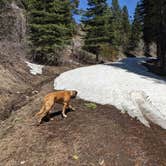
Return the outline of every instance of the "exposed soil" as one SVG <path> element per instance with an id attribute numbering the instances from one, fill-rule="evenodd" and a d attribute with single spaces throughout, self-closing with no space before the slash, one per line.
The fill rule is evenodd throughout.
<path id="1" fill-rule="evenodd" d="M 68 117 L 64 120 L 60 114 L 61 106 L 56 104 L 51 116 L 51 120 L 47 119 L 39 127 L 36 123 L 35 114 L 40 108 L 42 103 L 42 99 L 44 95 L 53 90 L 53 78 L 62 72 L 71 68 L 72 67 L 48 67 L 42 78 L 39 76 L 36 78 L 31 77 L 30 82 L 33 82 L 33 79 L 39 79 L 36 84 L 31 84 L 32 89 L 26 89 L 23 94 L 13 100 L 13 110 L 8 118 L 0 122 L 0 166 L 17 166 L 21 165 L 32 166 L 99 166 L 97 165 L 106 166 L 162 166 L 166 165 L 166 131 L 154 125 L 150 128 L 145 127 L 137 121 L 131 118 L 126 114 L 122 114 L 117 109 L 112 106 L 106 105 L 97 105 L 97 109 L 90 109 L 85 105 L 86 101 L 78 99 L 72 101 L 73 106 L 77 109 L 73 112 L 68 112 Z"/>
<path id="2" fill-rule="evenodd" d="M 25 62 L 25 49 L 19 42 L 24 41 L 25 29 L 25 19 L 23 16 L 23 10 L 14 7 L 12 12 L 11 9 L 5 13 L 0 15 L 0 20 L 4 23 L 1 28 L 1 38 L 5 41 L 0 41 L 0 166 L 18 166 L 22 165 L 29 166 L 162 166 L 166 165 L 166 131 L 154 125 L 150 129 L 144 126 L 136 120 L 132 119 L 127 115 L 121 114 L 119 110 L 110 105 L 97 105 L 97 109 L 90 109 L 84 104 L 88 102 L 78 99 L 72 101 L 77 111 L 73 112 L 68 112 L 68 116 L 65 120 L 60 116 L 61 105 L 56 105 L 51 115 L 51 119 L 45 119 L 45 122 L 38 126 L 34 117 L 35 113 L 40 109 L 43 97 L 49 92 L 53 91 L 53 79 L 61 73 L 67 70 L 77 67 L 76 65 L 71 66 L 51 67 L 45 67 L 43 75 L 32 76 Z M 11 21 L 7 18 L 12 17 Z"/>

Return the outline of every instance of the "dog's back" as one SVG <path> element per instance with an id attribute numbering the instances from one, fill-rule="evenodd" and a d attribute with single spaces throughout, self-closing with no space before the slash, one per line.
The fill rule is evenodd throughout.
<path id="1" fill-rule="evenodd" d="M 63 90 L 59 91 L 52 92 L 48 94 L 44 97 L 44 101 L 53 100 L 57 102 L 62 101 L 62 103 L 65 99 L 68 100 L 71 96 L 71 91 Z"/>

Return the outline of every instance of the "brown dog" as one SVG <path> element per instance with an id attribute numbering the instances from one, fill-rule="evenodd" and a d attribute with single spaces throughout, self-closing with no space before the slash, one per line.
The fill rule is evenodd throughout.
<path id="1" fill-rule="evenodd" d="M 50 93 L 44 97 L 44 100 L 43 105 L 40 111 L 35 115 L 35 116 L 40 119 L 38 119 L 39 123 L 41 123 L 42 119 L 49 113 L 51 109 L 54 105 L 55 103 L 62 104 L 63 104 L 62 115 L 65 119 L 67 116 L 65 113 L 66 109 L 68 108 L 74 110 L 76 110 L 69 104 L 71 99 L 76 97 L 77 93 L 78 92 L 74 90 L 68 91 L 70 90 L 61 90 L 63 91 L 58 91 Z"/>

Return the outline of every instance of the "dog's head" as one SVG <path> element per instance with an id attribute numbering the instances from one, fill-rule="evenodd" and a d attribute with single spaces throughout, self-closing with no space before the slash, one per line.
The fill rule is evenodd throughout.
<path id="1" fill-rule="evenodd" d="M 78 92 L 76 90 L 72 90 L 71 93 L 71 98 L 76 98 Z"/>

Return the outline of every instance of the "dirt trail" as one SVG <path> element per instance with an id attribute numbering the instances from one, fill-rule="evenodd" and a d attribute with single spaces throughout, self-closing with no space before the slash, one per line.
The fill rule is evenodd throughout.
<path id="1" fill-rule="evenodd" d="M 21 165 L 30 166 L 96 166 L 156 166 L 162 166 L 166 165 L 166 160 L 165 156 L 166 152 L 166 132 L 157 126 L 152 126 L 152 128 L 147 128 L 135 120 L 133 120 L 127 115 L 122 115 L 114 107 L 107 105 L 103 106 L 98 104 L 96 109 L 90 109 L 85 106 L 86 101 L 80 100 L 78 99 L 73 101 L 73 106 L 77 107 L 75 112 L 68 112 L 68 118 L 63 120 L 59 112 L 62 106 L 56 105 L 51 116 L 54 119 L 37 126 L 33 115 L 40 109 L 43 96 L 53 90 L 53 79 L 49 72 L 47 77 L 44 78 L 46 79 L 42 81 L 32 90 L 38 90 L 37 94 L 29 90 L 23 95 L 28 97 L 18 101 L 15 105 L 15 110 L 7 120 L 0 122 L 0 166 L 17 166 Z M 60 68 L 59 73 L 64 71 L 68 68 Z"/>

